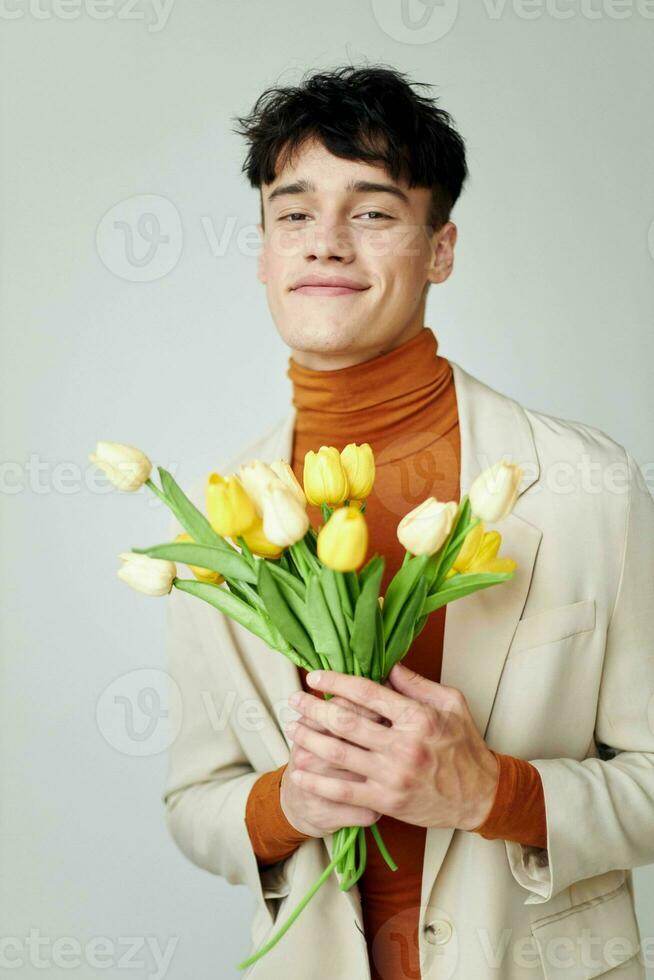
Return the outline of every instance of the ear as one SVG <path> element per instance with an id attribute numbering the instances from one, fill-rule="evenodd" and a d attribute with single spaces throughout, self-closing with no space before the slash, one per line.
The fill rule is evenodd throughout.
<path id="1" fill-rule="evenodd" d="M 449 221 L 434 233 L 431 240 L 432 258 L 427 273 L 428 280 L 433 283 L 439 283 L 445 281 L 451 274 L 454 262 L 454 249 L 458 235 L 457 227 L 453 222 Z"/>

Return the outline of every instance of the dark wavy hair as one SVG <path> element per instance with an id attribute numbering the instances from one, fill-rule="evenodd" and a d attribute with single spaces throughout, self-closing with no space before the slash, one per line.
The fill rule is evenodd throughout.
<path id="1" fill-rule="evenodd" d="M 409 187 L 429 187 L 432 192 L 426 223 L 434 232 L 445 224 L 468 176 L 464 140 L 453 126 L 451 114 L 436 106 L 436 99 L 417 94 L 411 86 L 428 84 L 410 82 L 405 74 L 384 65 L 359 67 L 349 65 L 305 76 L 297 87 L 269 87 L 259 97 L 249 115 L 232 117 L 238 124 L 232 131 L 245 137 L 250 146 L 242 168 L 253 188 L 274 182 L 279 164 L 281 170 L 292 158 L 295 150 L 310 138 L 317 138 L 331 154 L 342 158 L 382 164 L 393 180 L 403 178 Z M 261 220 L 263 224 L 263 207 L 261 203 Z"/>

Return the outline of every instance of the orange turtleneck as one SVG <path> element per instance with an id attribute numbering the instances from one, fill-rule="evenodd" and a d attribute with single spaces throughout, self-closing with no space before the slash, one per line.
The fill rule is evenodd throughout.
<path id="1" fill-rule="evenodd" d="M 301 484 L 305 453 L 322 445 L 334 445 L 340 450 L 349 442 L 370 442 L 377 463 L 374 487 L 365 507 L 372 550 L 385 556 L 385 566 L 380 592 L 384 592 L 402 563 L 405 553 L 395 533 L 400 518 L 431 494 L 441 500 L 460 500 L 460 436 L 455 387 L 450 363 L 438 353 L 438 341 L 431 330 L 424 326 L 419 333 L 392 350 L 351 367 L 324 371 L 308 369 L 290 357 L 287 375 L 292 383 L 296 415 L 291 466 Z M 426 829 L 383 815 L 379 822 L 380 832 L 400 870 L 392 878 L 367 827 L 367 864 L 359 884 L 373 980 L 405 975 L 406 963 L 395 962 L 403 945 L 414 961 L 411 976 L 420 976 L 417 934 Z M 488 817 L 473 830 L 487 839 L 505 839 L 545 848 L 547 841 L 544 797 L 539 771 L 526 760 L 495 752 L 499 765 L 499 782 Z M 260 868 L 288 857 L 309 835 L 301 833 L 288 821 L 280 805 L 280 784 L 286 765 L 262 775 L 253 786 L 246 805 L 246 825 Z M 447 605 L 431 614 L 403 660 L 408 667 L 435 682 L 440 679 Z M 382 941 L 383 925 L 394 916 L 394 942 Z M 312 505 L 307 508 L 313 527 L 322 525 L 321 509 Z M 306 684 L 306 670 L 298 667 L 303 690 L 321 696 Z M 405 944 L 395 942 L 398 928 L 405 934 Z"/>

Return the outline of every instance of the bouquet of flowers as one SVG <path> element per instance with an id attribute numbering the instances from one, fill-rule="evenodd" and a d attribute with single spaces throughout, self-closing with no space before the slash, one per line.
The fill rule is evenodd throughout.
<path id="1" fill-rule="evenodd" d="M 90 460 L 104 471 L 116 489 L 133 492 L 146 484 L 170 509 L 185 530 L 172 541 L 120 553 L 119 577 L 135 589 L 150 595 L 166 595 L 174 586 L 208 603 L 306 670 L 323 669 L 363 676 L 383 684 L 394 664 L 404 657 L 423 628 L 430 613 L 449 602 L 511 578 L 517 563 L 507 557 L 497 557 L 502 537 L 496 530 L 484 531 L 484 522 L 498 522 L 512 510 L 523 471 L 505 458 L 481 473 L 459 503 L 429 497 L 399 520 L 396 535 L 407 553 L 383 596 L 379 595 L 385 559 L 376 553 L 364 564 L 369 546 L 365 505 L 375 482 L 375 460 L 370 444 L 349 443 L 341 452 L 329 445 L 305 454 L 302 487 L 288 462 L 253 460 L 227 476 L 212 472 L 206 482 L 206 516 L 194 506 L 168 471 L 159 466 L 160 487 L 151 480 L 152 463 L 142 451 L 120 443 L 98 442 Z M 345 827 L 334 834 L 333 860 L 271 940 L 237 967 L 246 968 L 270 950 L 281 938 L 334 869 L 340 874 L 339 888 L 346 891 L 362 876 L 366 863 L 365 827 Z M 369 829 L 390 870 L 398 870 L 374 823 Z M 311 526 L 306 505 L 320 506 L 324 523 L 319 529 Z M 178 577 L 176 562 L 187 565 L 194 578 Z"/>

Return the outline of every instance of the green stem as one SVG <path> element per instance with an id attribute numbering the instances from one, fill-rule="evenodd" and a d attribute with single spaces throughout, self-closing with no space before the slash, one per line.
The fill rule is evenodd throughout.
<path id="1" fill-rule="evenodd" d="M 147 478 L 144 482 L 166 505 L 170 507 L 170 502 L 165 493 L 161 489 L 156 486 L 150 478 Z"/>
<path id="2" fill-rule="evenodd" d="M 237 965 L 236 969 L 243 970 L 258 960 L 277 944 L 303 910 L 313 896 L 327 879 L 335 868 L 343 853 L 345 853 L 358 834 L 359 827 L 353 827 L 341 851 L 335 855 L 330 863 L 278 931 L 259 951 Z"/>
<path id="3" fill-rule="evenodd" d="M 384 843 L 378 828 L 377 823 L 370 826 L 371 832 L 384 859 L 392 871 L 396 871 L 398 867 L 390 855 Z"/>

